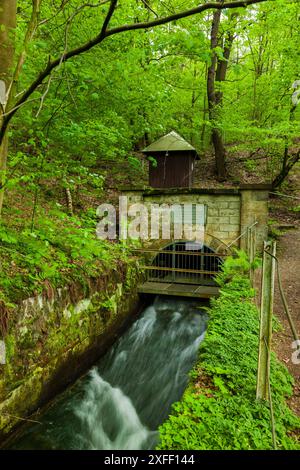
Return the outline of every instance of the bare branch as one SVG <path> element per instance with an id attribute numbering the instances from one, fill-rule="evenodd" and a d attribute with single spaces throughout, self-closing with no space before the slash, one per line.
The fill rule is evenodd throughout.
<path id="1" fill-rule="evenodd" d="M 147 2 L 146 0 L 141 0 L 145 7 L 151 12 L 158 18 L 159 16 L 151 7 Z"/>
<path id="2" fill-rule="evenodd" d="M 25 104 L 33 102 L 38 101 L 41 99 L 39 98 L 33 98 L 25 100 L 21 103 L 18 104 L 11 109 L 5 113 L 4 113 L 1 115 L 4 119 L 4 123 L 7 118 L 10 122 L 10 119 L 11 115 L 13 115 L 17 112 L 19 108 L 23 107 Z M 2 133 L 2 127 L 0 131 L 0 137 Z M 6 131 L 6 128 L 5 129 Z"/>
<path id="3" fill-rule="evenodd" d="M 102 38 L 104 39 L 106 36 L 107 32 L 107 28 L 115 10 L 117 5 L 118 0 L 111 0 L 109 10 L 103 24 L 99 37 L 99 39 Z"/>
<path id="4" fill-rule="evenodd" d="M 117 34 L 122 32 L 136 30 L 153 28 L 154 27 L 168 23 L 177 20 L 195 15 L 207 10 L 214 9 L 218 9 L 218 10 L 235 8 L 242 7 L 246 7 L 251 5 L 269 1 L 271 2 L 275 0 L 241 0 L 224 3 L 224 0 L 216 3 L 211 2 L 203 4 L 197 7 L 161 18 L 148 22 L 135 23 L 131 24 L 126 24 L 119 27 L 113 28 L 107 32 L 106 37 Z"/>
<path id="5" fill-rule="evenodd" d="M 58 9 L 53 15 L 48 18 L 46 18 L 40 21 L 37 26 L 38 27 L 52 21 L 61 11 L 65 8 L 66 4 L 70 2 L 70 0 L 63 0 L 61 3 L 60 7 Z"/>
<path id="6" fill-rule="evenodd" d="M 59 15 L 59 13 L 63 11 L 67 4 L 68 2 L 69 4 L 70 0 L 66 0 L 64 1 L 63 1 L 58 9 L 50 18 L 46 18 L 42 20 L 38 23 L 38 27 L 43 25 L 47 23 L 52 21 L 53 19 Z M 75 11 L 77 12 L 83 9 L 84 8 L 88 7 L 92 8 L 96 8 L 106 4 L 111 0 L 102 0 L 102 1 L 96 4 L 92 3 L 87 3 L 83 5 Z"/>
<path id="7" fill-rule="evenodd" d="M 44 102 L 45 99 L 48 93 L 50 88 L 51 80 L 52 76 L 50 74 L 48 81 L 46 89 L 42 96 L 41 96 L 39 108 L 37 112 L 35 117 L 37 118 L 39 115 L 42 109 Z"/>
<path id="8" fill-rule="evenodd" d="M 40 10 L 41 0 L 32 0 L 32 10 L 31 17 L 29 21 L 28 25 L 23 44 L 23 48 L 18 59 L 14 72 L 12 81 L 10 85 L 8 95 L 7 105 L 8 107 L 13 97 L 12 95 L 14 86 L 13 85 L 17 82 L 23 67 L 25 60 L 27 52 L 28 46 L 34 35 L 36 31 Z"/>

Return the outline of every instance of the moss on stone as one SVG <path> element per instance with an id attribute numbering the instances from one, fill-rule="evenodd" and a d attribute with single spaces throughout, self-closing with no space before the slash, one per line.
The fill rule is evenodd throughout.
<path id="1" fill-rule="evenodd" d="M 53 381 L 60 382 L 59 373 L 67 368 L 75 361 L 79 372 L 81 358 L 91 349 L 105 345 L 108 336 L 113 336 L 122 322 L 133 313 L 133 305 L 137 303 L 137 286 L 140 275 L 140 271 L 135 260 L 129 258 L 128 263 L 116 266 L 112 265 L 103 280 L 87 280 L 90 295 L 85 298 L 82 294 L 74 301 L 73 288 L 56 290 L 50 300 L 40 296 L 30 298 L 23 302 L 14 313 L 14 322 L 5 341 L 8 354 L 8 360 L 5 366 L 1 366 L 0 375 L 0 439 L 4 437 L 22 421 L 14 417 L 24 418 L 34 411 L 44 400 L 44 396 L 51 396 L 50 385 Z M 76 378 L 76 371 L 69 374 L 72 379 Z M 91 289 L 93 281 L 96 288 Z"/>

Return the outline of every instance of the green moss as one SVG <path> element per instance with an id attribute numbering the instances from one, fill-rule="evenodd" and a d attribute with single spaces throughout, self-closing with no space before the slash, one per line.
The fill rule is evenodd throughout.
<path id="1" fill-rule="evenodd" d="M 6 359 L 6 363 L 9 363 L 13 357 L 15 353 L 16 342 L 15 338 L 12 334 L 5 336 L 5 341 Z"/>
<path id="2" fill-rule="evenodd" d="M 9 336 L 8 334 L 7 340 L 11 346 L 10 360 L 0 371 L 0 375 L 5 378 L 6 390 L 10 391 L 15 389 L 23 380 L 31 374 L 31 370 L 39 364 L 43 365 L 78 344 L 85 342 L 92 342 L 95 337 L 103 332 L 108 325 L 112 322 L 118 313 L 118 305 L 123 305 L 127 300 L 127 295 L 132 296 L 137 283 L 139 272 L 136 261 L 128 257 L 128 262 L 119 258 L 111 262 L 103 278 L 100 271 L 97 279 L 85 279 L 85 283 L 89 286 L 89 297 L 84 297 L 84 290 L 81 285 L 76 283 L 61 291 L 61 296 L 54 290 L 50 299 L 40 296 L 27 300 L 25 304 L 20 305 L 17 316 L 12 311 Z M 113 245 L 112 251 L 116 250 Z"/>

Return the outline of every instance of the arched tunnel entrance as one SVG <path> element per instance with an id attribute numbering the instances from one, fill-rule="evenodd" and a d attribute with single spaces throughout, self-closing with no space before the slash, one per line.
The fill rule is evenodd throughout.
<path id="1" fill-rule="evenodd" d="M 152 262 L 148 269 L 148 281 L 173 283 L 180 284 L 190 284 L 206 286 L 216 286 L 215 276 L 217 275 L 221 268 L 224 258 L 220 253 L 216 253 L 211 247 L 196 242 L 182 241 L 178 241 L 170 244 L 160 250 L 152 260 Z"/>

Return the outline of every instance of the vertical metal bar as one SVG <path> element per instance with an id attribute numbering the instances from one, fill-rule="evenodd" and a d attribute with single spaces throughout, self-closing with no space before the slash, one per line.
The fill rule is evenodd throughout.
<path id="1" fill-rule="evenodd" d="M 151 278 L 153 279 L 155 276 L 155 271 L 153 270 L 151 270 L 150 273 Z M 155 256 L 154 261 L 152 264 L 154 266 L 155 266 L 157 262 L 157 258 Z"/>
<path id="2" fill-rule="evenodd" d="M 200 270 L 204 270 L 205 268 L 205 260 L 204 251 L 205 251 L 204 247 L 202 248 L 201 248 L 199 257 L 200 259 Z M 201 273 L 199 275 L 199 284 L 205 278 L 205 274 Z"/>
<path id="3" fill-rule="evenodd" d="M 253 284 L 254 272 L 253 264 L 255 257 L 256 252 L 255 241 L 256 231 L 256 227 L 255 226 L 251 228 L 251 241 L 250 260 L 251 264 L 250 275 L 250 279 Z"/>
<path id="4" fill-rule="evenodd" d="M 181 255 L 183 256 L 179 255 L 183 258 L 182 261 L 182 267 L 183 269 L 187 269 L 187 259 L 186 255 Z M 185 281 L 186 273 L 184 272 L 181 273 L 183 283 Z M 184 245 L 180 245 L 180 252 L 185 252 L 185 249 L 183 249 Z"/>
<path id="5" fill-rule="evenodd" d="M 187 270 L 188 268 L 188 259 L 187 255 L 183 255 L 183 269 L 185 270 L 182 274 L 183 280 L 184 283 L 186 279 L 186 268 Z M 181 247 L 180 251 L 183 251 Z"/>
<path id="6" fill-rule="evenodd" d="M 276 242 L 264 242 L 263 264 L 262 273 L 261 298 L 260 319 L 259 347 L 258 360 L 256 399 L 262 399 L 269 400 L 270 363 L 271 340 L 272 336 L 272 318 L 273 310 L 274 288 L 275 268 Z"/>
<path id="7" fill-rule="evenodd" d="M 151 271 L 149 270 L 145 270 L 146 280 L 147 281 L 149 281 L 151 277 Z M 144 264 L 147 266 L 149 264 L 148 259 L 145 253 L 142 255 L 144 256 L 143 261 L 144 259 Z"/>
<path id="8" fill-rule="evenodd" d="M 183 269 L 188 269 L 188 265 L 189 261 L 188 256 L 185 254 L 183 256 L 182 254 L 183 260 Z M 187 275 L 186 271 L 182 273 L 183 278 L 183 282 L 185 282 L 186 281 Z M 183 245 L 180 245 L 180 251 L 186 253 L 184 252 L 186 252 L 184 243 Z"/>
<path id="9" fill-rule="evenodd" d="M 174 253 L 176 250 L 176 245 L 177 244 L 173 243 L 172 248 L 172 268 L 174 269 L 176 266 L 176 254 Z M 172 271 L 171 276 L 173 282 L 175 282 L 175 279 L 176 275 L 175 271 Z"/>
<path id="10" fill-rule="evenodd" d="M 257 239 L 256 241 L 257 231 L 256 226 L 254 226 L 253 229 L 253 243 L 254 259 L 256 255 L 256 247 Z"/>
<path id="11" fill-rule="evenodd" d="M 196 268 L 197 264 L 197 256 L 193 256 L 192 259 L 192 269 L 194 270 L 198 269 Z M 198 275 L 197 274 L 193 274 L 193 282 L 194 280 L 196 284 L 197 283 L 197 279 Z"/>
<path id="12" fill-rule="evenodd" d="M 247 253 L 249 257 L 250 255 L 250 230 L 248 226 L 247 229 L 247 234 L 246 232 L 247 242 L 246 244 L 247 248 Z"/>

